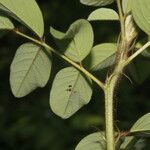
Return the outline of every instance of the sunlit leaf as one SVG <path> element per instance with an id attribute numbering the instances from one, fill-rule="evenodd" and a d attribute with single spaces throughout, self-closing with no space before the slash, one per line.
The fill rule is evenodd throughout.
<path id="1" fill-rule="evenodd" d="M 21 97 L 25 96 L 34 90 L 38 87 L 44 87 L 49 79 L 51 70 L 51 62 L 47 55 L 44 53 L 42 48 L 34 44 L 30 43 L 26 43 L 26 44 L 21 45 L 18 49 L 16 53 L 13 61 L 11 65 L 10 75 L 10 79 L 11 87 L 13 93 L 15 97 Z"/>
<path id="2" fill-rule="evenodd" d="M 40 37 L 42 37 L 44 32 L 44 26 L 42 14 L 35 0 L 0 0 L 0 9 L 16 19 L 25 25 L 33 31 Z"/>
<path id="3" fill-rule="evenodd" d="M 133 0 L 122 0 L 123 13 L 124 12 L 126 14 L 130 12 L 131 10 L 131 1 Z"/>
<path id="4" fill-rule="evenodd" d="M 94 11 L 89 15 L 88 19 L 89 21 L 100 20 L 119 20 L 119 17 L 117 13 L 112 9 L 105 8 L 102 8 L 98 9 Z"/>
<path id="5" fill-rule="evenodd" d="M 93 6 L 104 6 L 110 4 L 114 2 L 114 0 L 80 0 L 81 3 L 86 5 Z"/>
<path id="6" fill-rule="evenodd" d="M 132 9 L 132 11 L 134 19 L 137 24 L 143 31 L 149 35 L 150 35 L 150 12 L 149 14 L 150 10 L 149 12 L 150 8 L 150 0 L 135 0 L 137 1 L 132 0 L 132 5 L 131 3 Z"/>
<path id="7" fill-rule="evenodd" d="M 144 135 L 145 133 L 147 137 L 149 135 L 150 137 L 150 113 L 148 113 L 142 117 L 134 124 L 130 130 L 131 133 L 135 133 L 139 134 L 140 137 L 140 132 L 142 135 L 142 131 Z"/>
<path id="8" fill-rule="evenodd" d="M 103 132 L 96 132 L 98 133 L 94 133 L 89 135 L 80 141 L 80 142 L 77 146 L 75 150 L 106 150 L 106 144 L 105 137 Z"/>
<path id="9" fill-rule="evenodd" d="M 77 62 L 81 62 L 90 52 L 92 48 L 93 44 L 94 38 L 92 27 L 89 22 L 83 19 L 80 19 L 73 23 L 65 34 L 61 32 L 54 29 L 55 28 L 50 28 L 50 32 L 54 37 L 55 38 L 61 40 L 60 48 L 60 49 L 63 48 L 63 50 L 66 56 L 73 60 Z M 64 45 L 64 41 L 69 40 L 69 42 L 67 41 L 67 43 L 65 47 L 61 45 Z"/>
<path id="10" fill-rule="evenodd" d="M 86 59 L 86 63 L 89 69 L 93 70 L 97 70 L 105 68 L 113 64 L 115 60 L 115 54 L 117 50 L 117 45 L 114 43 L 105 43 L 97 45 L 94 47 L 93 48 L 90 54 Z"/>
<path id="11" fill-rule="evenodd" d="M 50 105 L 54 113 L 61 117 L 65 119 L 70 117 L 84 105 L 88 103 L 90 101 L 92 93 L 91 85 L 91 81 L 85 77 L 76 69 L 72 67 L 68 67 L 68 68 L 63 69 L 57 73 L 57 74 L 54 80 L 50 94 Z"/>
<path id="12" fill-rule="evenodd" d="M 0 16 L 0 30 L 4 29 L 9 30 L 14 29 L 14 26 L 10 19 L 6 17 L 2 16 Z"/>

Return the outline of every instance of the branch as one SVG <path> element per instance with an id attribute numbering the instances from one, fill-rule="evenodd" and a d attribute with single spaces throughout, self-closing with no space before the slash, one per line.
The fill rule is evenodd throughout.
<path id="1" fill-rule="evenodd" d="M 122 8 L 120 0 L 116 0 L 119 13 L 120 23 L 121 27 L 121 31 L 122 41 L 124 39 L 125 35 L 125 31 L 124 20 L 124 16 L 122 10 Z"/>
<path id="2" fill-rule="evenodd" d="M 139 49 L 132 55 L 126 60 L 124 66 L 126 66 L 135 58 L 140 54 L 147 48 L 150 46 L 150 41 L 148 42 L 144 45 L 144 46 Z"/>
<path id="3" fill-rule="evenodd" d="M 43 46 L 46 50 L 47 52 L 51 52 L 58 56 L 73 66 L 82 72 L 86 75 L 91 79 L 99 86 L 104 90 L 104 84 L 92 74 L 84 68 L 77 63 L 73 61 L 64 55 L 60 53 L 54 49 L 44 42 L 42 41 L 37 40 L 17 30 L 13 30 L 16 34 L 21 36 L 39 45 Z"/>

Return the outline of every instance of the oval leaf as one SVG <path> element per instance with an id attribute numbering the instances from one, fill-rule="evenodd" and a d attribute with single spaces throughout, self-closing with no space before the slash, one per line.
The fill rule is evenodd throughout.
<path id="1" fill-rule="evenodd" d="M 61 48 L 63 48 L 65 55 L 74 61 L 79 62 L 81 62 L 90 52 L 92 48 L 94 39 L 94 35 L 93 32 L 92 27 L 89 22 L 83 19 L 79 19 L 81 20 L 78 20 L 71 25 L 69 29 L 65 34 L 61 32 L 54 29 L 55 28 L 50 28 L 50 31 L 53 36 L 57 39 L 61 40 L 59 46 Z M 64 41 L 66 41 L 67 39 L 67 43 L 65 47 L 62 45 L 64 45 Z"/>
<path id="2" fill-rule="evenodd" d="M 134 19 L 137 24 L 143 31 L 149 35 L 150 35 L 150 12 L 149 14 L 150 10 L 149 12 L 150 8 L 150 0 L 136 0 L 136 2 L 133 0 L 132 3 L 132 11 Z"/>
<path id="3" fill-rule="evenodd" d="M 114 2 L 114 0 L 80 0 L 81 3 L 86 5 L 93 6 L 104 6 L 110 4 Z"/>
<path id="4" fill-rule="evenodd" d="M 69 68 L 62 69 L 56 76 L 54 80 L 50 94 L 50 105 L 54 113 L 61 117 L 65 119 L 68 118 L 81 108 L 84 105 L 88 103 L 89 103 L 90 99 L 91 99 L 92 91 L 90 83 L 91 83 L 90 80 L 89 80 L 82 75 L 78 70 L 72 67 L 67 67 Z"/>
<path id="5" fill-rule="evenodd" d="M 131 133 L 136 132 L 147 132 L 145 131 L 150 132 L 150 113 L 147 114 L 142 117 L 134 124 L 130 130 L 130 132 L 133 132 Z"/>
<path id="6" fill-rule="evenodd" d="M 0 29 L 4 29 L 9 30 L 14 29 L 14 26 L 10 19 L 6 17 L 2 16 L 0 16 Z"/>
<path id="7" fill-rule="evenodd" d="M 131 4 L 132 0 L 122 0 L 122 3 L 123 11 L 126 15 L 127 14 L 131 11 Z"/>
<path id="8" fill-rule="evenodd" d="M 44 53 L 42 48 L 34 44 L 30 43 L 26 43 L 26 44 L 21 45 L 18 49 L 16 53 L 13 61 L 11 65 L 10 79 L 11 87 L 13 93 L 15 97 L 22 97 L 28 94 L 38 87 L 44 87 L 46 84 L 49 78 L 51 69 L 51 62 L 47 55 Z"/>
<path id="9" fill-rule="evenodd" d="M 80 141 L 80 142 L 77 146 L 75 150 L 106 150 L 106 146 L 105 137 L 102 132 L 96 132 L 98 133 L 94 133 L 89 135 Z"/>
<path id="10" fill-rule="evenodd" d="M 97 70 L 105 68 L 113 64 L 115 60 L 115 54 L 117 50 L 117 45 L 114 43 L 102 43 L 104 44 L 95 45 L 97 46 L 93 47 L 91 52 L 89 56 L 87 57 L 86 61 L 85 61 L 89 69 L 93 70 Z"/>
<path id="11" fill-rule="evenodd" d="M 25 25 L 33 31 L 40 37 L 42 37 L 44 32 L 44 26 L 42 14 L 35 0 L 0 0 L 0 9 L 7 13 Z"/>
<path id="12" fill-rule="evenodd" d="M 98 9 L 94 11 L 89 15 L 88 19 L 89 21 L 100 20 L 119 20 L 119 17 L 117 13 L 112 9 L 105 8 L 102 8 Z"/>

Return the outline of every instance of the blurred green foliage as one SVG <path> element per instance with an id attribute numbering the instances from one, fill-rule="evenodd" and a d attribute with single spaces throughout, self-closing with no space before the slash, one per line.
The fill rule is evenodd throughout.
<path id="1" fill-rule="evenodd" d="M 94 84 L 94 94 L 90 103 L 69 119 L 63 120 L 53 114 L 49 107 L 49 93 L 53 77 L 58 70 L 66 64 L 59 59 L 54 57 L 54 60 L 57 65 L 53 65 L 53 72 L 50 80 L 46 88 L 37 90 L 26 97 L 21 99 L 15 99 L 11 93 L 9 82 L 9 68 L 17 47 L 22 43 L 26 42 L 25 40 L 17 36 L 13 33 L 0 32 L 0 106 L 0 150 L 69 150 L 73 150 L 78 142 L 85 136 L 90 133 L 101 130 L 104 130 L 104 103 L 103 94 Z M 146 61 L 143 56 L 137 58 L 135 62 L 126 69 L 125 74 L 132 80 L 132 84 L 127 77 L 123 76 L 116 90 L 115 105 L 115 110 L 116 126 L 125 131 L 129 129 L 136 120 L 150 110 L 150 91 L 149 93 L 150 79 L 149 77 L 150 73 L 150 60 L 146 59 Z M 66 31 L 69 25 L 77 19 L 82 18 L 86 18 L 90 12 L 95 9 L 92 7 L 87 7 L 79 3 L 79 0 L 64 0 L 66 1 L 58 0 L 47 0 L 43 1 L 37 0 L 42 10 L 45 20 L 46 41 L 50 42 L 55 47 L 52 38 L 49 34 L 49 26 L 53 26 L 59 30 Z M 119 32 L 119 24 L 116 22 L 93 22 L 92 24 L 94 28 L 95 36 L 95 44 L 111 41 L 117 41 L 117 36 Z M 106 74 L 106 69 L 95 74 L 103 79 Z M 17 23 L 15 22 L 18 27 L 22 30 L 26 30 Z M 149 145 L 143 149 L 148 150 Z M 116 8 L 113 4 L 111 7 Z M 149 139 L 147 139 L 147 143 L 149 143 Z"/>

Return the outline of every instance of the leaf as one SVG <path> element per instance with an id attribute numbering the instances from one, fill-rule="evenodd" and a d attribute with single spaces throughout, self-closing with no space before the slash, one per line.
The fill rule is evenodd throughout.
<path id="1" fill-rule="evenodd" d="M 134 19 L 136 23 L 143 31 L 149 35 L 150 35 L 150 12 L 149 14 L 150 6 L 150 0 L 136 0 L 136 2 L 132 0 L 132 6 L 131 4 L 132 8 L 132 11 Z"/>
<path id="2" fill-rule="evenodd" d="M 98 9 L 94 11 L 89 15 L 88 19 L 89 21 L 100 20 L 119 20 L 119 17 L 117 13 L 112 9 L 105 8 L 102 8 Z"/>
<path id="3" fill-rule="evenodd" d="M 87 57 L 86 62 L 87 65 L 89 69 L 93 70 L 97 70 L 105 68 L 113 64 L 115 60 L 115 54 L 117 50 L 117 45 L 114 43 L 104 43 L 102 44 L 96 45 L 91 51 L 90 55 Z"/>
<path id="4" fill-rule="evenodd" d="M 90 80 L 86 78 L 76 69 L 72 67 L 68 67 L 68 68 L 63 69 L 57 73 L 57 74 L 54 80 L 50 94 L 50 105 L 54 113 L 61 117 L 65 119 L 70 117 L 84 105 L 88 103 L 89 103 L 92 93 L 91 84 Z"/>
<path id="5" fill-rule="evenodd" d="M 48 82 L 51 70 L 51 62 L 46 54 L 44 53 L 42 48 L 34 44 L 30 43 L 26 43 L 26 44 L 21 45 L 18 49 L 16 53 L 13 61 L 11 65 L 10 80 L 11 88 L 13 93 L 15 97 L 21 97 L 25 96 L 34 90 L 38 87 L 44 87 L 46 84 Z"/>
<path id="6" fill-rule="evenodd" d="M 93 6 L 104 6 L 110 4 L 114 2 L 114 0 L 80 0 L 81 3 L 86 5 Z"/>
<path id="7" fill-rule="evenodd" d="M 106 150 L 106 146 L 105 137 L 102 132 L 98 132 L 91 134 L 87 136 L 83 139 L 82 139 L 78 145 L 77 146 L 75 150 Z"/>
<path id="8" fill-rule="evenodd" d="M 35 0 L 0 0 L 0 9 L 13 17 L 33 31 L 40 37 L 42 37 L 44 32 L 44 26 L 42 14 Z"/>
<path id="9" fill-rule="evenodd" d="M 139 84 L 143 83 L 149 76 L 150 74 L 150 68 L 149 70 L 150 65 L 150 61 L 145 59 L 138 59 L 138 61 L 134 61 L 131 63 L 130 64 L 127 69 L 128 69 L 130 75 L 135 82 Z"/>
<path id="10" fill-rule="evenodd" d="M 150 113 L 148 113 L 142 117 L 134 124 L 130 130 L 131 133 L 142 133 L 142 132 L 148 136 L 149 135 L 150 137 Z"/>
<path id="11" fill-rule="evenodd" d="M 140 139 L 136 137 L 132 136 L 126 136 L 123 143 L 122 144 L 120 148 L 120 150 L 131 150 L 135 149 L 136 144 L 137 146 L 138 141 L 140 141 Z"/>
<path id="12" fill-rule="evenodd" d="M 14 29 L 14 25 L 13 24 L 9 18 L 2 16 L 0 16 L 0 31 L 1 29 L 5 29 L 9 30 Z"/>
<path id="13" fill-rule="evenodd" d="M 92 48 L 94 39 L 94 35 L 93 32 L 92 27 L 89 22 L 83 19 L 80 19 L 73 23 L 65 34 L 61 32 L 54 29 L 55 28 L 50 28 L 50 32 L 54 37 L 55 38 L 60 40 L 61 44 L 59 44 L 60 48 L 64 48 L 63 50 L 66 56 L 73 60 L 73 61 L 80 62 L 89 54 Z M 64 41 L 66 41 L 67 39 L 67 45 L 66 43 L 64 47 Z"/>
<path id="14" fill-rule="evenodd" d="M 131 4 L 132 0 L 122 0 L 122 3 L 123 11 L 126 15 L 127 14 L 131 11 Z"/>

